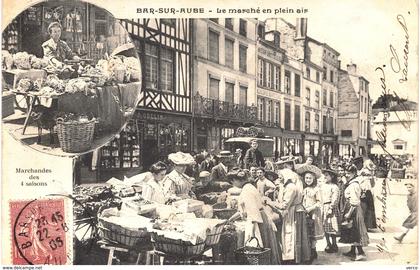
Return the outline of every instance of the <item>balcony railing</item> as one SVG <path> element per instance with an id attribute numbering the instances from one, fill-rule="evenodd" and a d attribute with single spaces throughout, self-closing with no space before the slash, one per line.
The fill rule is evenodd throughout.
<path id="1" fill-rule="evenodd" d="M 235 104 L 228 102 L 206 98 L 198 94 L 194 96 L 194 112 L 196 115 L 218 119 L 232 120 L 236 121 L 240 121 L 250 123 L 255 123 L 257 120 L 257 106 L 248 106 L 239 104 Z"/>
<path id="2" fill-rule="evenodd" d="M 258 124 L 262 126 L 269 127 L 275 127 L 280 128 L 280 123 L 278 122 L 263 120 L 258 120 Z"/>

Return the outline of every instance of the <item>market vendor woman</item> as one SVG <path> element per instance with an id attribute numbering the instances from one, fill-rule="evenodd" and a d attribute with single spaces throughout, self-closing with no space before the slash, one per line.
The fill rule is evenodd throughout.
<path id="1" fill-rule="evenodd" d="M 195 161 L 193 157 L 190 154 L 181 152 L 173 153 L 168 155 L 168 159 L 174 164 L 174 168 L 163 180 L 163 188 L 165 193 L 165 197 L 171 197 L 175 196 L 181 198 L 186 198 L 195 197 L 192 191 L 193 183 L 194 178 L 192 178 L 185 174 L 186 166 L 193 164 Z"/>
<path id="2" fill-rule="evenodd" d="M 67 43 L 62 40 L 60 40 L 62 28 L 61 24 L 58 22 L 52 22 L 48 27 L 48 31 L 50 39 L 43 43 L 42 45 L 44 56 L 44 58 L 48 59 L 50 63 L 54 64 L 57 68 L 62 68 L 64 60 L 79 60 L 80 58 L 72 52 L 71 48 L 67 44 Z"/>

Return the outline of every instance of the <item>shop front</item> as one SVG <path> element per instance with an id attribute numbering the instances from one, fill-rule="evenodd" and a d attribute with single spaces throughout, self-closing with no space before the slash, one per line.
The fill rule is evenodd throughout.
<path id="1" fill-rule="evenodd" d="M 275 161 L 279 156 L 280 156 L 282 151 L 283 135 L 283 131 L 281 128 L 265 127 L 263 128 L 264 132 L 264 135 L 272 138 L 274 142 L 273 147 L 273 155 Z"/>
<path id="2" fill-rule="evenodd" d="M 320 156 L 321 164 L 326 164 L 330 163 L 332 159 L 337 153 L 337 136 L 333 135 L 327 135 L 323 134 L 321 138 L 321 145 Z"/>
<path id="3" fill-rule="evenodd" d="M 303 147 L 303 143 L 302 134 L 298 132 L 288 131 L 284 131 L 283 134 L 283 144 L 282 151 L 280 154 L 281 156 L 285 156 L 289 155 L 298 156 L 298 155 L 303 156 L 303 152 L 304 148 Z"/>
<path id="4" fill-rule="evenodd" d="M 309 155 L 311 155 L 315 157 L 316 158 L 318 157 L 320 149 L 320 135 L 316 134 L 308 133 L 306 133 L 302 136 L 304 136 L 304 156 L 306 157 Z"/>

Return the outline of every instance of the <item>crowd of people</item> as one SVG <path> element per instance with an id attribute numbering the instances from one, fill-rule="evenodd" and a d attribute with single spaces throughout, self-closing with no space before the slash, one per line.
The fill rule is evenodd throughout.
<path id="1" fill-rule="evenodd" d="M 167 175 L 170 166 L 162 162 L 155 163 L 150 167 L 151 176 L 143 193 L 145 199 L 162 203 L 179 198 L 195 198 L 199 199 L 201 195 L 212 192 L 220 192 L 217 203 L 225 202 L 229 208 L 238 210 L 228 221 L 245 220 L 251 224 L 245 233 L 247 240 L 255 236 L 263 246 L 271 249 L 271 264 L 308 264 L 317 259 L 317 241 L 326 238 L 325 253 L 337 253 L 339 242 L 351 245 L 348 252 L 341 254 L 355 261 L 367 260 L 364 249 L 369 243 L 368 231 L 377 229 L 373 191 L 375 183 L 375 165 L 371 160 L 360 158 L 343 162 L 333 160 L 328 167 L 317 166 L 314 162 L 314 157 L 309 156 L 304 163 L 298 163 L 296 158 L 288 156 L 272 162 L 265 160 L 259 151 L 257 142 L 253 142 L 244 155 L 240 149 L 235 152 L 236 156 L 228 151 L 221 151 L 216 156 L 205 151 L 195 156 L 180 152 L 168 155 L 173 170 Z M 408 231 L 417 224 L 417 213 L 416 194 L 414 186 L 411 182 L 406 185 L 409 192 L 408 203 L 411 214 L 404 224 L 406 232 L 394 238 L 401 242 Z"/>

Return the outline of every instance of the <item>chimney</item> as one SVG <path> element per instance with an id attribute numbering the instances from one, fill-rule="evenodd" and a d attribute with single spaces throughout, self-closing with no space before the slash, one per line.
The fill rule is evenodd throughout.
<path id="1" fill-rule="evenodd" d="M 296 34 L 295 39 L 305 39 L 307 35 L 307 18 L 297 18 L 296 21 Z"/>
<path id="2" fill-rule="evenodd" d="M 347 65 L 347 69 L 348 73 L 352 75 L 356 75 L 357 73 L 357 65 L 353 63 L 351 63 Z"/>

